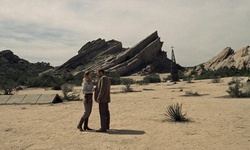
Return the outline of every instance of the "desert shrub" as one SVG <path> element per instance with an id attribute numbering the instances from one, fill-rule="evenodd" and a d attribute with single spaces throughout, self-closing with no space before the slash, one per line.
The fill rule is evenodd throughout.
<path id="1" fill-rule="evenodd" d="M 74 95 L 76 94 L 70 92 L 73 92 L 74 86 L 71 84 L 63 84 L 61 87 L 61 88 L 63 95 L 63 99 L 70 101 L 76 100 L 80 100 L 80 95 L 78 94 L 79 95 Z"/>
<path id="2" fill-rule="evenodd" d="M 250 84 L 248 81 L 247 83 L 243 85 L 243 88 L 244 92 L 242 94 L 243 97 L 250 97 Z"/>
<path id="3" fill-rule="evenodd" d="M 13 92 L 18 85 L 18 83 L 16 82 L 18 78 L 18 75 L 13 73 L 13 74 L 7 72 L 5 75 L 0 75 L 0 94 L 9 95 L 13 94 Z"/>
<path id="4" fill-rule="evenodd" d="M 143 78 L 143 82 L 148 83 L 157 83 L 161 82 L 161 79 L 159 75 L 154 73 L 155 74 L 152 74 L 148 75 Z"/>
<path id="5" fill-rule="evenodd" d="M 62 79 L 60 77 L 51 75 L 52 74 L 42 74 L 44 75 L 40 75 L 29 78 L 26 85 L 29 87 L 52 87 L 57 85 L 59 86 L 63 84 L 64 83 Z"/>
<path id="6" fill-rule="evenodd" d="M 172 80 L 172 76 L 170 75 L 169 75 L 165 78 L 163 78 L 163 82 L 171 81 Z"/>
<path id="7" fill-rule="evenodd" d="M 242 97 L 242 91 L 240 91 L 240 87 L 241 89 L 243 85 L 242 86 L 241 80 L 243 79 L 236 78 L 232 78 L 232 81 L 230 81 L 230 85 L 228 91 L 227 89 L 228 94 L 232 97 Z"/>
<path id="8" fill-rule="evenodd" d="M 72 101 L 79 101 L 80 100 L 80 96 L 81 95 L 72 93 L 67 95 L 67 99 L 65 100 Z"/>
<path id="9" fill-rule="evenodd" d="M 126 86 L 122 88 L 123 92 L 133 92 L 133 89 L 130 84 L 123 85 Z"/>
<path id="10" fill-rule="evenodd" d="M 236 77 L 235 77 L 227 84 L 229 85 L 229 89 L 227 91 L 231 98 L 232 97 L 238 98 L 243 97 L 250 97 L 250 84 L 248 82 L 243 84 L 241 81 L 244 79 Z"/>
<path id="11" fill-rule="evenodd" d="M 123 85 L 128 84 L 133 84 L 134 82 L 135 81 L 131 78 L 123 78 L 122 77 L 121 82 Z"/>
<path id="12" fill-rule="evenodd" d="M 149 83 L 148 82 L 143 80 L 138 80 L 140 81 L 135 81 L 136 84 L 141 85 L 148 85 Z"/>
<path id="13" fill-rule="evenodd" d="M 175 104 L 169 105 L 166 109 L 166 114 L 165 112 L 166 117 L 167 117 L 171 120 L 177 122 L 185 122 L 190 120 L 186 117 L 186 113 L 184 114 L 183 115 L 182 108 L 182 104 L 177 103 Z"/>
<path id="14" fill-rule="evenodd" d="M 121 79 L 119 74 L 115 72 L 111 72 L 106 75 L 109 77 L 109 78 L 111 82 L 111 85 L 120 85 L 121 83 Z"/>
<path id="15" fill-rule="evenodd" d="M 52 86 L 52 90 L 62 90 L 61 87 L 61 85 L 60 84 L 56 84 Z"/>
<path id="16" fill-rule="evenodd" d="M 220 83 L 221 82 L 221 78 L 218 76 L 214 76 L 214 78 L 210 81 L 213 83 Z"/>
<path id="17" fill-rule="evenodd" d="M 17 83 L 10 79 L 11 80 L 6 79 L 2 79 L 1 77 L 0 82 L 0 94 L 7 95 L 12 95 L 15 88 L 16 88 L 17 84 Z"/>
<path id="18" fill-rule="evenodd" d="M 201 96 L 198 92 L 188 91 L 186 91 L 185 94 L 185 96 Z"/>
<path id="19" fill-rule="evenodd" d="M 215 75 L 216 76 L 220 76 L 221 78 L 225 77 L 240 76 L 248 76 L 250 73 L 250 68 L 242 67 L 244 68 L 239 69 L 233 66 L 231 67 L 222 67 L 216 70 L 208 70 L 204 68 L 204 65 L 201 65 L 202 70 L 200 74 L 198 74 L 197 70 L 196 72 L 196 67 L 194 67 L 190 74 L 191 75 L 194 77 L 194 80 L 209 79 L 213 79 Z"/>
<path id="20" fill-rule="evenodd" d="M 187 83 L 192 83 L 192 77 L 190 76 L 188 76 L 182 80 L 187 81 Z"/>
<path id="21" fill-rule="evenodd" d="M 133 92 L 133 89 L 131 88 L 131 84 L 135 83 L 134 82 L 132 78 L 123 78 L 122 80 L 121 78 L 121 82 L 125 87 L 123 89 L 124 92 Z"/>

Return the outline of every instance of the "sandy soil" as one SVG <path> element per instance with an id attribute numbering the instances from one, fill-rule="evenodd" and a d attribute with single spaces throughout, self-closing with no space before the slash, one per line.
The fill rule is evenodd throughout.
<path id="1" fill-rule="evenodd" d="M 27 150 L 44 150 L 51 149 L 56 150 L 60 149 L 85 150 L 117 150 L 121 149 L 158 150 L 178 150 L 176 149 L 201 150 L 205 149 L 214 150 L 246 150 L 250 149 L 250 99 L 244 99 L 222 98 L 227 95 L 226 90 L 228 89 L 227 82 L 232 78 L 225 78 L 222 83 L 210 83 L 210 80 L 206 80 L 194 81 L 195 83 L 180 82 L 174 85 L 170 83 L 151 84 L 146 86 L 133 85 L 134 90 L 139 92 L 125 93 L 120 93 L 122 86 L 112 86 L 112 102 L 110 103 L 111 121 L 111 130 L 106 133 L 86 132 L 81 132 L 75 128 L 83 112 L 83 105 L 81 101 L 69 102 L 65 102 L 60 104 L 48 105 L 0 105 L 0 150 L 20 149 Z M 164 113 L 167 106 L 177 102 L 182 103 L 184 111 L 193 122 L 184 123 L 162 122 L 165 118 Z M 98 105 L 94 103 L 92 112 L 89 122 L 90 127 L 96 129 L 100 128 Z M 56 93 L 59 91 L 52 91 L 41 89 L 28 89 L 23 91 L 19 91 L 19 94 L 30 93 Z M 206 95 L 198 97 L 189 97 L 183 96 L 188 89 Z M 77 91 L 81 90 L 78 86 Z"/>

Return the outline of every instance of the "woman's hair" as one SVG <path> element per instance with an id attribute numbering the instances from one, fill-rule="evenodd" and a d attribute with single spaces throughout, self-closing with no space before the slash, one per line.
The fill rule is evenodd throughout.
<path id="1" fill-rule="evenodd" d="M 89 82 L 90 82 L 90 81 L 89 77 L 88 77 L 91 72 L 90 71 L 86 71 L 84 74 L 84 81 Z"/>

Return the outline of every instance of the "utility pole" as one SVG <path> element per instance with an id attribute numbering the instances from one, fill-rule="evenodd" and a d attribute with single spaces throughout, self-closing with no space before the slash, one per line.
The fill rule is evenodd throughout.
<path id="1" fill-rule="evenodd" d="M 177 66 L 175 57 L 173 48 L 174 48 L 172 45 L 171 49 L 172 47 L 172 51 L 171 60 L 172 60 L 171 63 L 171 71 L 172 81 L 174 82 L 179 81 L 179 76 Z"/>

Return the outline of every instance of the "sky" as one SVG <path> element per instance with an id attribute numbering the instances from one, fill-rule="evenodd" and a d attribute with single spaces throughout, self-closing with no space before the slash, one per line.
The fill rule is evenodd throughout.
<path id="1" fill-rule="evenodd" d="M 105 0 L 0 0 L 0 50 L 11 50 L 18 56 L 31 62 L 48 62 L 53 66 L 59 66 L 78 53 L 79 49 L 88 42 L 101 38 L 107 41 L 114 39 L 122 42 L 124 48 L 132 47 L 139 42 L 155 31 L 158 31 L 159 36 L 164 43 L 162 49 L 168 53 L 168 58 L 171 58 L 171 47 L 173 46 L 177 63 L 185 67 L 197 65 L 206 61 L 215 56 L 225 48 L 230 47 L 236 51 L 249 45 L 250 37 L 250 0 L 211 0 L 207 1 L 201 0 Z"/>

